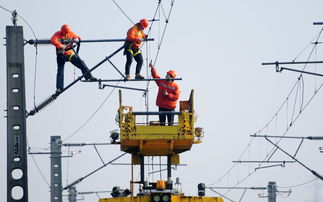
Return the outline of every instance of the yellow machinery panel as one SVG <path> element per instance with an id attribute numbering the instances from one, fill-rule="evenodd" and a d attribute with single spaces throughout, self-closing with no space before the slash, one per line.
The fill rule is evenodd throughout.
<path id="1" fill-rule="evenodd" d="M 222 198 L 220 197 L 210 197 L 202 196 L 204 197 L 196 196 L 190 196 L 176 195 L 172 195 L 171 198 L 171 200 L 167 202 L 224 202 Z M 155 202 L 152 198 L 151 200 L 151 195 L 147 195 L 143 196 L 129 197 L 107 198 L 99 199 L 99 201 L 97 202 Z M 160 202 L 164 202 L 162 199 Z"/>
<path id="2" fill-rule="evenodd" d="M 150 196 L 146 195 L 146 196 L 128 197 L 124 197 L 112 198 L 105 198 L 99 199 L 99 201 L 97 202 L 150 202 Z"/>
<path id="3" fill-rule="evenodd" d="M 171 198 L 171 202 L 224 202 L 222 198 L 220 197 L 208 197 L 202 196 L 204 197 L 196 196 L 183 196 L 173 195 Z"/>

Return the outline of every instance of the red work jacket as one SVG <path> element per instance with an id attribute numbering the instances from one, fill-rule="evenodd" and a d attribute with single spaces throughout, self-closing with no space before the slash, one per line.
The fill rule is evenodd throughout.
<path id="1" fill-rule="evenodd" d="M 156 102 L 156 104 L 157 106 L 169 109 L 175 109 L 176 107 L 177 101 L 179 97 L 180 91 L 178 85 L 173 81 L 169 83 L 167 80 L 157 80 L 155 81 L 159 88 L 157 97 Z M 156 68 L 152 68 L 151 71 L 153 79 L 154 78 L 160 78 L 160 77 L 157 72 Z M 163 95 L 163 91 L 165 90 L 167 91 L 167 95 Z"/>
<path id="2" fill-rule="evenodd" d="M 131 42 L 135 42 L 131 45 L 135 48 L 139 48 L 141 44 L 142 43 L 140 39 L 143 38 L 147 37 L 146 36 L 142 31 L 143 30 L 140 30 L 137 24 L 135 25 L 129 29 L 127 33 L 127 37 L 126 39 Z"/>
<path id="3" fill-rule="evenodd" d="M 72 40 L 77 38 L 80 39 L 80 37 L 78 35 L 71 31 L 66 35 L 62 34 L 63 33 L 59 30 L 53 35 L 51 39 L 51 43 L 56 47 L 56 52 L 60 49 L 61 49 L 64 44 L 61 42 L 64 40 Z M 64 55 L 69 55 L 73 53 L 73 51 L 72 50 L 68 50 L 64 52 Z M 66 47 L 69 48 L 71 47 Z"/>

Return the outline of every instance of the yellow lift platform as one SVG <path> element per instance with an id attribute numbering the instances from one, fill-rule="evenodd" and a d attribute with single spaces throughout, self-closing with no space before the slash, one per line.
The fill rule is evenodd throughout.
<path id="1" fill-rule="evenodd" d="M 111 194 L 114 198 L 105 198 L 99 199 L 99 202 L 223 202 L 222 197 L 205 197 L 205 185 L 202 183 L 198 185 L 198 196 L 185 196 L 184 193 L 173 188 L 173 184 L 171 172 L 171 165 L 177 165 L 180 163 L 179 154 L 190 150 L 193 144 L 201 143 L 203 132 L 202 128 L 194 127 L 195 120 L 194 103 L 194 91 L 192 90 L 188 101 L 180 101 L 180 111 L 176 112 L 134 112 L 132 106 L 126 106 L 122 105 L 122 94 L 119 90 L 119 99 L 118 120 L 120 131 L 120 150 L 132 155 L 131 165 L 140 165 L 140 181 L 136 182 L 131 179 L 130 189 L 123 190 L 118 187 L 114 187 Z M 163 156 L 167 157 L 167 180 L 158 180 L 155 182 L 147 182 L 145 179 L 145 156 Z M 173 114 L 178 116 L 178 122 L 171 125 L 162 126 L 156 121 L 152 121 L 141 124 L 138 120 L 137 116 L 155 116 L 161 114 Z M 137 196 L 133 196 L 133 183 L 139 183 L 139 191 Z"/>
<path id="2" fill-rule="evenodd" d="M 194 113 L 194 108 L 193 95 L 194 91 L 192 90 L 190 97 L 188 101 L 180 101 L 180 112 L 165 112 L 164 114 L 170 113 L 178 115 L 178 123 L 171 126 L 160 126 L 158 122 L 140 123 L 137 122 L 137 116 L 143 116 L 158 115 L 164 112 L 134 112 L 131 106 L 123 106 L 122 104 L 121 93 L 120 95 L 119 118 L 120 136 L 121 150 L 131 154 L 150 156 L 165 156 L 177 154 L 190 150 L 193 143 L 200 143 L 200 137 L 202 134 L 201 128 L 194 129 L 194 124 L 195 120 Z"/>

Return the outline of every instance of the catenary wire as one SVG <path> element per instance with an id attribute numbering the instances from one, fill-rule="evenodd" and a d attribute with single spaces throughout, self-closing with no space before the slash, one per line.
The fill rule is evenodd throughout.
<path id="1" fill-rule="evenodd" d="M 284 137 L 292 126 L 293 126 L 296 121 L 302 112 L 306 109 L 309 104 L 313 99 L 317 93 L 322 87 L 323 85 L 323 81 L 322 83 L 319 87 L 316 93 L 314 93 L 308 101 L 304 106 L 304 107 L 297 115 L 294 120 L 292 120 L 290 125 L 289 126 L 283 134 L 282 137 Z M 273 148 L 266 156 L 263 161 L 264 162 L 268 161 L 271 159 L 267 157 L 272 157 L 274 152 L 277 151 L 277 148 L 273 147 Z M 244 181 L 250 176 L 256 172 L 256 170 L 253 171 L 253 172 L 249 174 L 235 185 L 232 187 L 235 187 L 242 183 Z M 278 145 L 283 138 L 281 138 L 277 141 L 277 145 Z M 259 164 L 262 165 L 262 163 Z M 231 190 L 229 189 L 231 192 L 232 188 Z M 228 193 L 229 191 L 228 192 L 225 193 Z"/>
<path id="2" fill-rule="evenodd" d="M 114 3 L 119 9 L 129 20 L 132 24 L 135 24 L 131 19 L 122 9 L 115 0 L 112 0 Z"/>
<path id="3" fill-rule="evenodd" d="M 318 180 L 318 178 L 315 178 L 311 180 L 306 182 L 294 185 L 290 186 L 277 186 L 277 188 L 287 188 L 285 189 L 289 188 L 293 188 L 302 186 L 313 182 L 314 181 Z"/>
<path id="4" fill-rule="evenodd" d="M 38 164 L 36 160 L 32 154 L 30 154 L 35 165 L 37 169 L 37 170 L 45 183 L 49 186 L 50 186 L 48 181 L 45 177 Z M 30 148 L 29 142 L 27 137 L 27 147 Z"/>
<path id="5" fill-rule="evenodd" d="M 273 121 L 288 100 L 288 98 L 291 94 L 296 86 L 298 81 L 301 80 L 303 89 L 302 92 L 302 102 L 301 106 L 303 106 L 304 96 L 304 81 L 302 75 L 302 73 L 298 78 L 297 80 L 290 91 L 287 97 L 283 103 L 279 108 L 271 119 L 259 130 L 254 134 L 260 133 L 266 128 L 267 128 L 269 124 Z M 293 121 L 291 121 L 291 123 L 290 127 L 287 128 L 283 135 L 283 136 L 288 132 L 290 128 L 298 118 L 302 112 L 306 109 L 309 104 L 323 85 L 323 83 L 322 83 L 305 105 L 300 111 Z M 257 171 L 255 169 L 254 171 L 250 173 L 241 180 L 238 181 L 238 182 L 234 187 L 238 186 L 240 184 Z M 211 184 L 213 184 L 219 181 L 220 181 L 231 172 L 234 167 L 235 167 L 236 163 L 223 175 L 223 176 L 216 181 Z M 316 36 L 315 38 L 317 39 L 316 42 L 318 41 L 322 32 L 323 28 L 322 28 L 320 32 Z M 274 149 L 274 147 L 266 156 L 263 162 L 265 162 L 266 158 L 271 154 Z M 317 43 L 315 43 L 313 48 L 308 59 L 309 60 Z M 250 141 L 249 143 L 246 148 L 248 148 L 250 145 Z M 245 152 L 244 150 L 242 155 L 239 156 L 243 156 Z M 306 67 L 306 63 L 303 69 L 303 71 Z M 226 192 L 227 193 L 232 190 L 232 189 Z M 279 143 L 281 139 L 277 142 Z M 253 138 L 250 139 L 254 139 L 254 136 Z M 262 165 L 262 164 L 263 163 L 259 164 Z"/>
<path id="6" fill-rule="evenodd" d="M 66 138 L 62 141 L 65 141 L 69 139 L 78 133 L 83 127 L 87 125 L 87 124 L 95 115 L 102 107 L 110 97 L 114 91 L 115 89 L 119 84 L 119 82 L 118 82 L 115 87 L 114 86 L 108 95 L 101 104 L 89 118 L 76 130 L 72 133 Z"/>

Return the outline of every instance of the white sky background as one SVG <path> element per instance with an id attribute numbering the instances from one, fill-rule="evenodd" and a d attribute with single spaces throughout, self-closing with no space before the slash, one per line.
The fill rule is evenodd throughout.
<path id="1" fill-rule="evenodd" d="M 262 67 L 261 62 L 292 61 L 320 30 L 321 26 L 313 26 L 312 22 L 323 21 L 323 2 L 319 0 L 298 1 L 286 0 L 259 1 L 254 0 L 240 1 L 182 1 L 176 0 L 173 11 L 156 66 L 162 78 L 169 69 L 175 69 L 178 75 L 184 81 L 178 81 L 181 89 L 181 99 L 187 100 L 191 89 L 195 89 L 195 109 L 198 115 L 197 125 L 205 129 L 205 137 L 202 144 L 193 146 L 192 150 L 182 155 L 181 162 L 189 165 L 173 171 L 173 176 L 181 178 L 183 191 L 188 195 L 197 195 L 197 183 L 203 182 L 215 186 L 233 186 L 254 170 L 257 165 L 239 164 L 219 182 L 214 183 L 228 171 L 250 140 L 250 135 L 262 128 L 275 113 L 284 100 L 297 79 L 298 74 L 291 72 L 276 73 L 273 67 Z M 30 24 L 39 39 L 49 39 L 65 22 L 84 39 L 124 38 L 131 23 L 111 1 L 60 1 L 50 2 L 33 0 L 27 1 L 7 0 L 0 5 L 10 10 L 16 9 Z M 44 151 L 35 148 L 48 148 L 51 135 L 61 135 L 64 140 L 82 125 L 94 112 L 108 95 L 112 89 L 99 90 L 95 83 L 78 83 L 60 96 L 56 101 L 36 115 L 27 119 L 27 133 L 30 146 L 38 151 Z M 88 143 L 109 141 L 109 131 L 118 128 L 114 120 L 117 111 L 118 95 L 116 89 L 105 104 L 87 125 L 65 142 L 83 142 Z M 285 168 L 277 167 L 259 170 L 238 186 L 267 186 L 268 181 L 276 181 L 278 186 L 286 187 L 309 181 L 315 178 L 311 173 L 298 164 L 287 164 Z M 36 91 L 36 103 L 39 103 L 54 92 L 56 77 L 56 63 L 55 48 L 51 46 L 39 46 Z M 77 191 L 90 191 L 111 190 L 113 186 L 129 187 L 130 166 L 108 166 L 77 185 Z M 83 151 L 69 160 L 63 159 L 63 186 L 85 175 L 102 165 L 93 147 L 72 148 L 72 151 Z M 288 136 L 315 136 L 322 135 L 322 92 L 320 91 L 288 132 Z M 28 159 L 29 183 L 29 201 L 50 201 L 49 187 L 40 176 L 30 155 Z M 121 43 L 82 44 L 80 55 L 90 68 L 123 44 Z M 139 0 L 135 1 L 118 0 L 120 5 L 134 22 L 142 18 L 152 18 L 158 1 Z M 322 141 L 305 141 L 297 157 L 313 170 L 323 174 L 322 160 L 323 154 L 319 152 L 318 147 L 323 145 Z M 25 49 L 26 101 L 28 110 L 33 109 L 33 90 L 35 55 L 35 47 L 27 45 Z M 278 197 L 277 201 L 292 202 L 304 202 L 313 201 L 315 183 L 293 188 L 290 196 L 283 195 Z M 264 156 L 272 147 L 262 139 L 255 139 L 241 160 L 263 160 Z M 0 142 L 0 181 L 6 182 L 6 118 L 2 118 L 0 124 L 1 131 Z M 6 106 L 6 48 L 2 46 L 1 51 L 0 108 L 4 117 Z M 287 114 L 285 109 L 262 134 L 281 135 L 286 128 L 286 117 L 291 117 L 291 113 Z M 139 92 L 123 91 L 124 104 L 134 106 L 135 111 L 144 110 L 144 100 Z M 120 78 L 110 64 L 106 63 L 93 72 L 94 76 L 104 79 Z M 305 103 L 323 80 L 312 76 L 305 75 Z M 98 148 L 106 162 L 121 154 L 117 145 Z M 50 172 L 49 168 L 50 162 L 48 156 L 34 156 L 48 182 Z M 11 24 L 9 13 L 0 9 L 1 37 L 5 37 L 5 26 Z M 248 190 L 242 201 L 254 202 L 268 200 L 258 198 L 259 191 Z M 293 154 L 299 141 L 286 139 L 279 144 Z M 157 110 L 155 103 L 156 90 L 155 83 L 150 83 L 150 110 Z M 73 80 L 73 66 L 68 62 L 65 67 L 65 86 Z M 154 60 L 158 38 L 158 23 L 155 23 L 152 36 L 157 40 L 151 44 L 151 55 Z M 111 60 L 124 72 L 125 57 L 120 53 Z M 26 39 L 32 39 L 33 35 L 21 18 L 17 24 L 24 26 L 24 35 Z M 225 195 L 238 202 L 242 193 L 241 189 Z M 6 183 L 0 184 L 0 201 L 6 201 Z M 279 151 L 274 155 L 273 160 L 292 160 Z M 125 85 L 132 87 L 145 88 L 145 83 L 133 82 Z M 311 45 L 297 60 L 306 60 L 312 47 Z M 97 201 L 96 195 L 85 195 L 85 202 Z M 168 13 L 170 0 L 163 1 L 164 9 Z M 317 60 L 321 60 L 321 45 L 317 50 Z M 130 154 L 117 162 L 129 162 Z M 322 73 L 322 65 L 316 65 L 316 71 Z M 307 70 L 315 71 L 315 65 L 310 65 Z M 135 69 L 135 61 L 131 69 L 133 77 Z M 301 65 L 288 67 L 302 69 Z M 208 190 L 206 195 L 216 195 Z M 290 111 L 294 102 L 289 102 Z M 80 70 L 76 69 L 76 74 L 80 75 Z M 134 176 L 139 176 L 138 168 Z M 217 190 L 225 194 L 227 190 Z M 158 179 L 160 175 L 155 175 L 154 180 Z M 143 51 L 146 58 L 146 46 Z M 315 60 L 315 53 L 310 60 Z M 145 74 L 146 66 L 141 71 Z M 322 193 L 319 200 L 323 201 Z M 100 196 L 107 197 L 108 193 Z"/>

